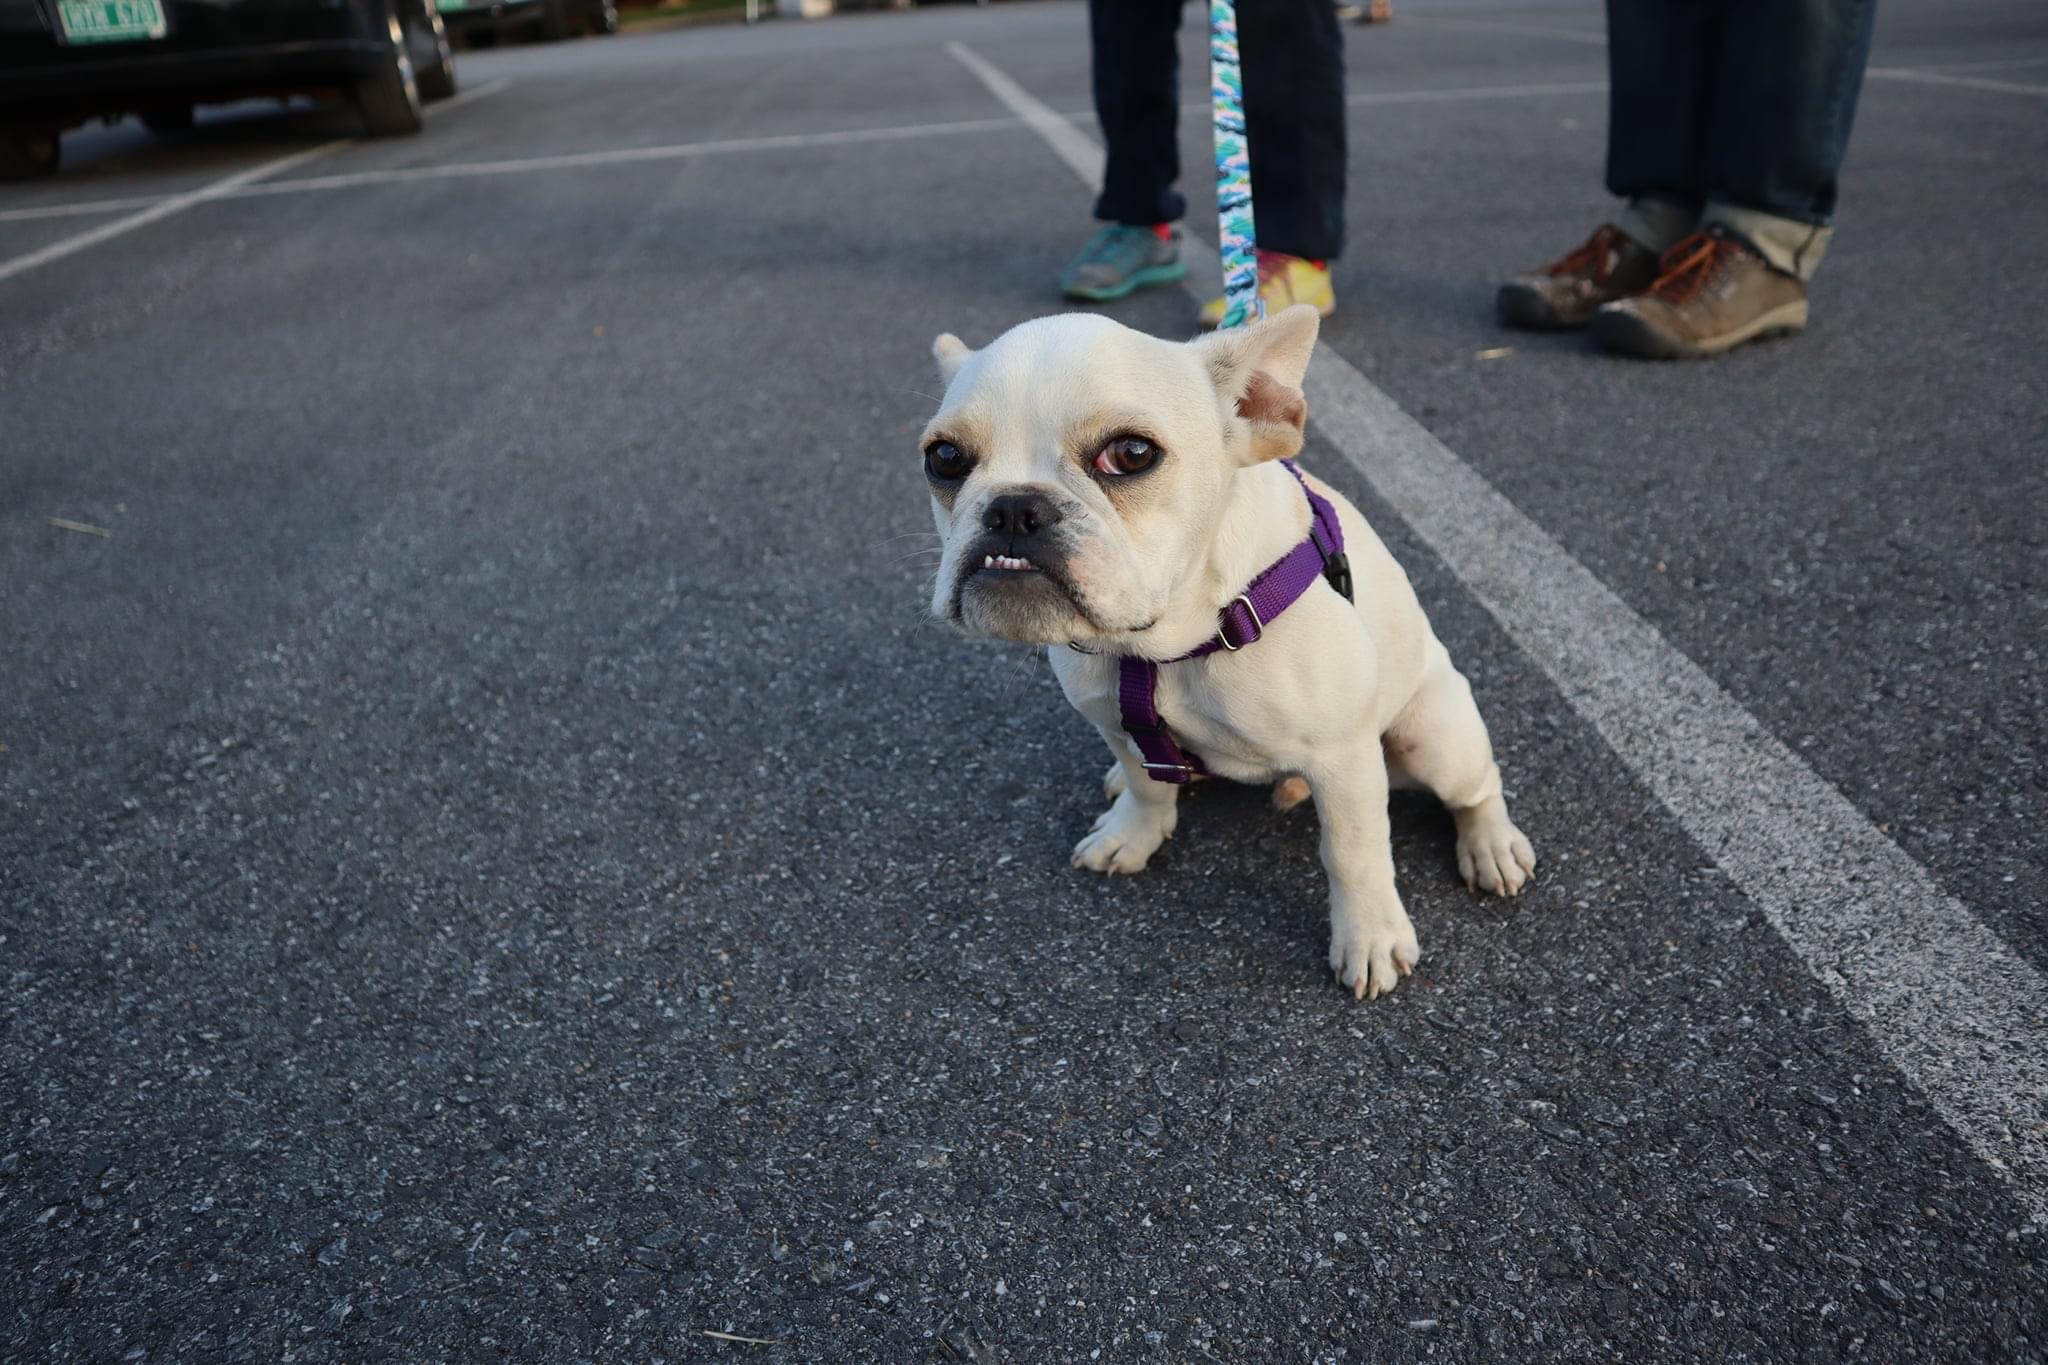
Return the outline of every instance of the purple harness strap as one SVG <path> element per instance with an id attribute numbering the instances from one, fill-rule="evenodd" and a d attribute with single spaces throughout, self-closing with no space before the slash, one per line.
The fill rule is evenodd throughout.
<path id="1" fill-rule="evenodd" d="M 1201 657 L 1220 650 L 1239 651 L 1260 639 L 1265 628 L 1309 589 L 1318 578 L 1325 578 L 1349 600 L 1353 594 L 1340 523 L 1332 505 L 1310 488 L 1291 460 L 1282 463 L 1301 485 L 1313 513 L 1307 538 L 1255 578 L 1247 589 L 1219 611 L 1219 633 L 1182 656 L 1161 662 L 1170 663 Z M 1153 780 L 1181 785 L 1207 773 L 1199 757 L 1180 748 L 1156 706 L 1159 662 L 1126 656 L 1119 659 L 1118 695 L 1122 726 L 1141 752 L 1144 767 Z"/>

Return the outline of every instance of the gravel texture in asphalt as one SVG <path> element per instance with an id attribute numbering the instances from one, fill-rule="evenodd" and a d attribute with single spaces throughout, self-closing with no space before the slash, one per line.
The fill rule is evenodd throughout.
<path id="1" fill-rule="evenodd" d="M 1359 1005 L 1329 981 L 1314 816 L 1222 785 L 1190 794 L 1176 838 L 1139 879 L 1097 880 L 1066 863 L 1100 803 L 1101 748 L 1031 652 L 955 640 L 922 615 L 932 537 L 913 438 L 932 406 L 931 335 L 980 341 L 1057 304 L 1050 283 L 1090 224 L 1072 175 L 945 50 L 961 40 L 1059 111 L 1088 110 L 1084 11 L 1051 3 L 687 31 L 462 54 L 464 85 L 503 87 L 436 115 L 418 140 L 343 146 L 273 182 L 780 136 L 782 145 L 248 195 L 199 205 L 0 284 L 0 1357 L 27 1360 L 1158 1361 L 2048 1359 L 2048 1237 L 1503 631 L 1320 436 L 1303 455 L 1374 520 L 1476 688 L 1540 873 L 1514 903 L 1467 895 L 1440 809 L 1397 797 L 1395 857 L 1425 960 L 1390 999 Z M 1562 252 L 1603 216 L 1600 11 L 1587 3 L 1442 2 L 1350 36 L 1353 227 L 1330 344 L 1501 489 L 2036 967 L 2045 967 L 2041 323 L 2048 314 L 2048 23 L 2031 3 L 1888 4 L 1875 63 L 2018 88 L 1872 76 L 1809 333 L 1699 366 L 1625 364 L 1491 322 L 1497 278 Z M 7 212 L 185 190 L 349 132 L 338 116 L 234 109 L 167 143 L 130 126 L 74 134 L 62 177 L 0 197 L 0 263 L 115 218 Z M 1111 310 L 1154 333 L 1190 331 L 1188 298 L 1159 290 Z M 811 143 L 798 135 L 972 123 L 918 137 Z M 1200 34 L 1189 24 L 1184 83 L 1200 99 Z M 1205 164 L 1205 125 L 1187 117 L 1184 159 Z"/>

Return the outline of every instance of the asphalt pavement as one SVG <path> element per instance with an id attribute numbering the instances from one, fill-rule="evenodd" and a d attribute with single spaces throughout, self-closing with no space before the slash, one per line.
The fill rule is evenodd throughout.
<path id="1" fill-rule="evenodd" d="M 1033 653 L 958 640 L 923 617 L 930 521 L 913 439 L 933 404 L 932 334 L 980 341 L 1059 304 L 1050 283 L 1091 224 L 1074 168 L 950 46 L 958 44 L 1091 138 L 1083 9 L 1052 0 L 649 34 L 461 54 L 463 96 L 413 140 L 361 143 L 338 113 L 231 107 L 170 142 L 128 125 L 73 134 L 62 176 L 0 197 L 0 1358 L 25 1360 L 1018 1361 L 2048 1361 L 2048 1098 L 2010 1082 L 2041 1073 L 2048 1016 L 1992 1017 L 1976 989 L 1937 996 L 1947 1022 L 1917 1043 L 1870 1009 L 1930 923 L 1986 946 L 2004 999 L 2035 1008 L 2048 959 L 2044 741 L 2048 18 L 2032 0 L 1887 3 L 1809 332 L 1696 366 L 1629 363 L 1493 323 L 1494 284 L 1571 246 L 1604 215 L 1601 11 L 1561 0 L 1414 0 L 1390 27 L 1349 30 L 1351 229 L 1324 344 L 1362 392 L 1474 476 L 1760 739 L 1754 808 L 1701 816 L 1655 751 L 1597 704 L 1611 658 L 1561 668 L 1540 596 L 1511 610 L 1343 423 L 1313 426 L 1306 462 L 1354 498 L 1401 560 L 1479 697 L 1540 872 L 1517 902 L 1477 900 L 1455 880 L 1450 821 L 1425 800 L 1396 799 L 1396 865 L 1425 959 L 1390 999 L 1355 1003 L 1329 980 L 1314 816 L 1220 784 L 1187 797 L 1179 833 L 1142 877 L 1104 882 L 1066 864 L 1100 803 L 1101 748 Z M 1735 833 L 1811 827 L 1782 805 L 1786 761 L 1823 785 L 1831 821 L 1911 874 L 1870 879 L 1852 841 L 1795 871 L 1837 884 L 1869 951 L 1836 963 L 1800 939 L 1802 903 Z M 1164 289 L 1107 310 L 1157 334 L 1189 333 L 1194 300 Z M 1740 793 L 1751 772 L 1721 760 L 1696 785 Z M 1190 16 L 1183 82 L 1201 100 L 1201 36 Z M 1206 164 L 1206 124 L 1187 115 L 1183 160 Z"/>

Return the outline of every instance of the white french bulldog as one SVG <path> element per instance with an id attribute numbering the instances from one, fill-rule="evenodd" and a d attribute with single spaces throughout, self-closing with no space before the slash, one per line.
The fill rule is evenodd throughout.
<path id="1" fill-rule="evenodd" d="M 1074 849 L 1073 864 L 1108 873 L 1137 873 L 1176 827 L 1178 786 L 1149 775 L 1143 753 L 1124 730 L 1117 692 L 1119 656 L 1173 661 L 1219 634 L 1219 612 L 1307 535 L 1312 512 L 1301 483 L 1277 461 L 1300 450 L 1307 408 L 1300 388 L 1319 327 L 1314 309 L 1298 305 L 1266 321 L 1183 344 L 1157 340 L 1096 315 L 1066 314 L 1021 323 L 978 352 L 946 333 L 932 346 L 947 390 L 921 441 L 942 549 L 931 611 L 975 635 L 1045 644 L 1066 698 L 1095 725 L 1117 760 L 1103 784 L 1112 804 Z M 1273 800 L 1284 809 L 1312 794 L 1322 826 L 1321 855 L 1331 889 L 1330 967 L 1358 997 L 1392 990 L 1420 958 L 1416 934 L 1395 887 L 1387 810 L 1390 782 L 1431 789 L 1456 816 L 1458 868 L 1469 886 L 1514 895 L 1535 869 L 1533 848 L 1509 818 L 1489 739 L 1468 685 L 1433 632 L 1404 573 L 1347 500 L 1316 480 L 1310 484 L 1338 509 L 1356 602 L 1318 580 L 1249 644 L 1158 667 L 1156 706 L 1175 737 L 1216 775 L 1246 782 L 1277 782 Z"/>

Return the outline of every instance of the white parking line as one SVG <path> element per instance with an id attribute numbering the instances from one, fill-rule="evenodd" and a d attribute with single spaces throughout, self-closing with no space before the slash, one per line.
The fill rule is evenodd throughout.
<path id="1" fill-rule="evenodd" d="M 1007 118 L 781 135 L 498 160 L 398 168 L 280 180 L 265 178 L 204 196 L 209 199 L 240 199 L 423 181 L 494 176 L 816 146 L 885 142 L 1012 128 L 1019 120 Z M 1354 92 L 1345 101 L 1355 108 L 1605 94 L 1609 85 L 1603 80 Z M 161 206 L 177 196 L 137 196 L 0 211 L 0 223 L 89 216 Z M 2048 87 L 1949 75 L 1944 68 L 1871 68 L 1868 74 L 1882 78 L 2035 95 L 2048 94 Z M 428 109 L 429 115 L 499 92 L 512 82 L 503 78 Z M 2048 64 L 2046 57 L 1958 65 L 1955 69 L 1987 69 Z M 1053 115 L 1077 129 L 1095 117 L 1091 109 Z M 948 48 L 969 65 L 982 60 L 956 42 Z M 1192 116 L 1208 112 L 1207 103 L 1183 105 L 1182 113 Z M 983 80 L 1008 80 L 1002 72 L 990 67 Z M 1539 30 L 1557 36 L 1584 37 L 1561 30 Z M 1094 146 L 1085 133 L 1077 133 L 1084 145 Z"/>
<path id="2" fill-rule="evenodd" d="M 1921 66 L 1867 66 L 1866 77 L 1912 83 L 1961 87 L 2001 93 L 2038 96 L 2048 95 L 2048 86 L 1957 75 L 1950 72 L 2037 64 L 2040 59 L 2031 58 Z M 1547 38 L 1580 45 L 1606 48 L 1606 36 L 1587 31 L 1506 21 L 1420 16 L 1407 21 L 1424 26 L 1484 32 L 1489 31 Z"/>
<path id="3" fill-rule="evenodd" d="M 1915 71 L 1949 73 L 2021 68 L 2048 65 L 2048 56 L 2019 57 L 1961 62 L 1916 63 L 1907 68 Z"/>
<path id="4" fill-rule="evenodd" d="M 223 199 L 252 198 L 438 179 L 502 175 L 814 146 L 881 142 L 1013 128 L 1020 120 L 1001 118 L 946 123 L 780 135 L 466 163 L 423 166 L 263 181 L 214 196 Z M 1605 93 L 1605 80 L 1475 87 L 1451 87 L 1353 93 L 1346 99 L 1353 106 L 1428 104 Z M 170 196 L 140 196 L 0 211 L 0 222 L 83 216 L 143 208 L 164 202 Z M 509 82 L 502 80 L 429 108 L 430 113 L 499 91 Z M 1091 110 L 1057 115 L 1074 124 L 1094 118 Z M 1207 104 L 1189 104 L 1182 112 L 1193 115 L 1207 112 Z"/>
<path id="5" fill-rule="evenodd" d="M 158 194 L 50 205 L 0 211 L 0 222 L 30 221 L 55 218 L 98 215 L 132 210 L 162 203 L 171 196 Z"/>
<path id="6" fill-rule="evenodd" d="M 1099 185 L 1106 157 L 1101 147 L 1071 122 L 1034 98 L 1005 73 L 958 40 L 947 43 L 948 52 L 967 67 L 1012 113 L 1035 130 L 1090 187 Z"/>
<path id="7" fill-rule="evenodd" d="M 1603 78 L 1598 80 L 1541 83 L 1480 87 L 1450 87 L 1352 92 L 1345 97 L 1347 105 L 1355 107 L 1392 106 L 1592 94 L 1606 94 L 1609 82 Z M 1212 108 L 1206 101 L 1180 105 L 1183 116 L 1206 116 Z M 1070 122 L 1083 125 L 1094 121 L 1093 109 L 1060 114 Z"/>
<path id="8" fill-rule="evenodd" d="M 425 106 L 424 114 L 430 120 L 450 110 L 500 93 L 513 83 L 511 78 L 499 78 L 476 87 L 461 91 L 451 98 Z"/>
<path id="9" fill-rule="evenodd" d="M 268 176 L 278 174 L 328 154 L 355 140 L 343 137 L 236 172 L 192 191 L 165 196 L 148 196 L 0 212 L 0 221 L 17 221 L 108 212 L 140 207 L 132 216 L 88 230 L 0 263 L 0 282 L 170 216 L 202 202 L 233 197 Z M 498 79 L 426 108 L 428 116 L 497 94 L 510 85 L 510 79 Z"/>
<path id="10" fill-rule="evenodd" d="M 249 187 L 236 197 L 253 197 L 370 185 L 519 174 L 550 170 L 658 162 L 763 150 L 818 147 L 895 141 L 1015 128 L 1018 121 L 1007 118 L 816 132 L 573 153 L 483 162 L 459 163 L 301 178 Z"/>
<path id="11" fill-rule="evenodd" d="M 2048 95 L 2048 85 L 1997 80 L 1973 76 L 1952 74 L 1942 70 L 1889 67 L 1870 67 L 1866 74 L 1870 77 L 1920 84 L 1966 88 L 1999 93 L 2040 96 Z"/>
<path id="12" fill-rule="evenodd" d="M 1318 350 L 1306 384 L 1312 423 L 1441 560 L 1771 923 L 1803 962 L 1979 1156 L 2005 1180 L 2036 1221 L 2048 1222 L 2048 982 L 1727 693 L 1483 478 L 1333 350 Z M 1004 105 L 1032 125 L 1092 191 L 1099 179 L 1102 151 L 979 55 L 956 44 L 952 50 Z M 1187 235 L 1188 288 L 1199 297 L 1217 291 L 1221 276 L 1212 248 Z"/>
<path id="13" fill-rule="evenodd" d="M 353 139 L 338 139 L 276 158 L 214 181 L 198 189 L 168 197 L 139 212 L 103 224 L 0 263 L 0 283 L 7 280 L 171 216 L 208 200 L 220 198 L 262 178 L 306 163 L 348 144 Z"/>
<path id="14" fill-rule="evenodd" d="M 1479 19 L 1461 19 L 1433 16 L 1404 17 L 1403 23 L 1427 27 L 1482 32 L 1507 33 L 1546 38 L 1604 48 L 1608 42 L 1604 33 L 1599 33 L 1516 22 Z"/>
<path id="15" fill-rule="evenodd" d="M 1346 102 L 1352 106 L 1389 106 L 1416 103 L 1438 103 L 1605 93 L 1609 87 L 1605 78 L 1598 80 L 1478 87 L 1357 92 L 1348 95 Z M 1209 105 L 1192 106 L 1202 112 L 1207 112 Z"/>
<path id="16" fill-rule="evenodd" d="M 889 142 L 1017 128 L 1018 120 L 1006 117 L 943 123 L 804 133 L 574 153 L 494 161 L 394 168 L 241 184 L 207 196 L 213 199 L 241 199 L 425 181 L 522 174 L 542 171 L 677 160 L 768 150 Z M 167 196 L 42 207 L 0 213 L 0 220 L 71 216 L 170 202 Z M 494 90 L 478 89 L 479 97 Z"/>

